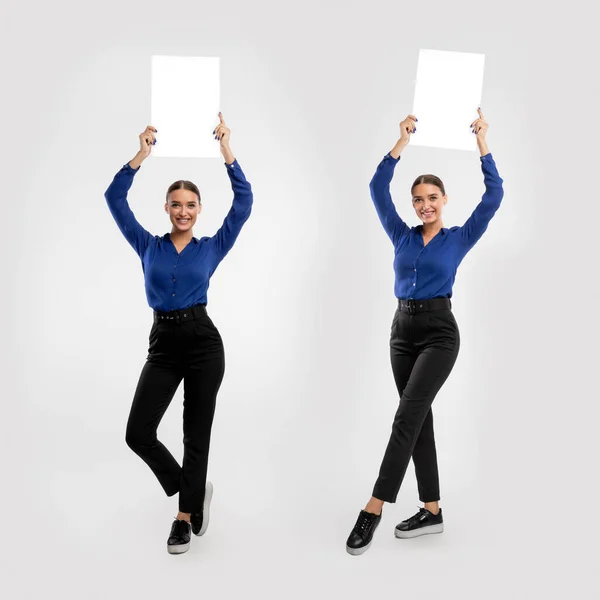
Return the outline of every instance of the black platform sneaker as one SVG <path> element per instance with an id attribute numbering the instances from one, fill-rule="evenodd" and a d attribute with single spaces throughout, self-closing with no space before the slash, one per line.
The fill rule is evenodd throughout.
<path id="1" fill-rule="evenodd" d="M 346 543 L 346 549 L 349 554 L 354 555 L 359 555 L 363 553 L 370 547 L 374 533 L 381 519 L 381 514 L 378 515 L 361 510 L 356 523 Z"/>
<path id="2" fill-rule="evenodd" d="M 172 554 L 178 554 L 186 552 L 189 549 L 191 537 L 190 532 L 190 523 L 184 520 L 179 520 L 175 519 L 172 525 L 170 534 L 167 543 L 168 552 Z"/>
<path id="3" fill-rule="evenodd" d="M 397 525 L 395 529 L 395 536 L 398 538 L 413 538 L 423 535 L 443 532 L 443 521 L 442 512 L 441 508 L 436 516 L 425 508 L 421 508 L 415 515 Z"/>
<path id="4" fill-rule="evenodd" d="M 193 513 L 190 515 L 192 531 L 195 535 L 199 536 L 203 535 L 207 530 L 209 522 L 210 503 L 213 495 L 213 486 L 211 482 L 206 483 L 204 502 L 203 505 L 203 511 L 200 513 Z"/>

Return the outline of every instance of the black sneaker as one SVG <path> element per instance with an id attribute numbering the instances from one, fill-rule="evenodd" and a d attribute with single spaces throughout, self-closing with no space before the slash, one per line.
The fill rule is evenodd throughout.
<path id="1" fill-rule="evenodd" d="M 213 484 L 207 481 L 205 491 L 205 496 L 203 506 L 203 511 L 200 513 L 191 513 L 191 525 L 192 531 L 195 535 L 200 536 L 204 534 L 208 528 L 210 503 L 213 495 Z"/>
<path id="2" fill-rule="evenodd" d="M 359 555 L 365 552 L 370 546 L 375 531 L 381 519 L 381 514 L 377 515 L 361 510 L 356 523 L 346 543 L 346 549 L 349 554 L 354 555 Z"/>
<path id="3" fill-rule="evenodd" d="M 443 521 L 442 512 L 441 508 L 436 516 L 426 509 L 422 507 L 418 513 L 397 525 L 395 529 L 395 536 L 398 538 L 412 538 L 427 534 L 439 533 L 443 532 Z"/>
<path id="4" fill-rule="evenodd" d="M 169 553 L 174 554 L 184 553 L 189 549 L 191 537 L 190 532 L 190 525 L 187 521 L 175 519 L 172 525 L 170 534 L 167 543 L 167 548 Z"/>

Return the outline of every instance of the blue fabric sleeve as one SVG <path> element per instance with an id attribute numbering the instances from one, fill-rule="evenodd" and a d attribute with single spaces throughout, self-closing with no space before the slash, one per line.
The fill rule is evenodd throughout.
<path id="1" fill-rule="evenodd" d="M 253 195 L 250 183 L 246 179 L 244 174 L 237 160 L 230 164 L 225 166 L 230 179 L 234 195 L 232 205 L 220 228 L 211 239 L 212 244 L 218 261 L 222 260 L 233 246 L 244 224 L 248 219 L 251 213 L 253 202 Z"/>
<path id="2" fill-rule="evenodd" d="M 135 175 L 140 169 L 133 169 L 127 162 L 119 171 L 115 176 L 104 195 L 110 211 L 120 230 L 124 236 L 141 259 L 152 237 L 152 235 L 139 224 L 129 206 L 127 199 L 127 194 L 132 184 Z"/>
<path id="3" fill-rule="evenodd" d="M 385 231 L 395 246 L 403 235 L 409 232 L 410 228 L 401 218 L 398 214 L 392 200 L 390 192 L 390 185 L 396 165 L 401 158 L 395 159 L 388 153 L 379 164 L 373 177 L 370 183 L 370 193 L 377 213 Z"/>
<path id="4" fill-rule="evenodd" d="M 460 229 L 460 234 L 462 242 L 467 248 L 473 247 L 486 230 L 490 221 L 500 206 L 504 194 L 502 185 L 503 181 L 499 174 L 495 163 L 491 153 L 480 157 L 482 169 L 484 176 L 485 191 L 480 202 L 471 215 Z"/>

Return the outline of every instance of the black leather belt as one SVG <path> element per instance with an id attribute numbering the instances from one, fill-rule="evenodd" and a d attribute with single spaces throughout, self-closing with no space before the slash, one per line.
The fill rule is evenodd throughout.
<path id="1" fill-rule="evenodd" d="M 198 304 L 189 308 L 166 312 L 154 311 L 154 322 L 169 321 L 177 322 L 193 320 L 207 315 L 206 305 L 202 304 Z"/>
<path id="2" fill-rule="evenodd" d="M 425 312 L 446 309 L 451 309 L 452 304 L 450 298 L 444 297 L 434 298 L 426 300 L 410 299 L 407 300 L 403 299 L 398 299 L 398 309 L 403 312 L 406 312 L 410 314 L 415 314 L 421 312 Z"/>

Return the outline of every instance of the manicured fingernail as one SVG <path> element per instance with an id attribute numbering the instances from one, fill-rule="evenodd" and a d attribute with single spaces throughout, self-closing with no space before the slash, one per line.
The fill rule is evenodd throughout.
<path id="1" fill-rule="evenodd" d="M 418 118 L 416 118 L 415 119 L 418 123 Z"/>

